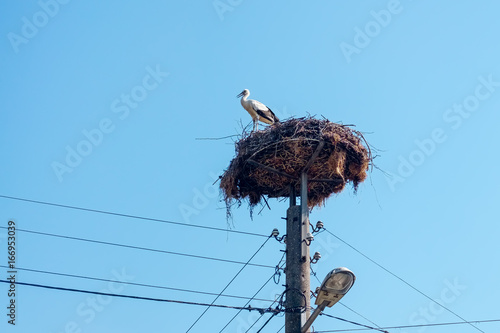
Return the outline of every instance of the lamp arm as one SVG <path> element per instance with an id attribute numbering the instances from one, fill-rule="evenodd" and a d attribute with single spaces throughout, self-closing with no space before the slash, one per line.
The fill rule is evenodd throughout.
<path id="1" fill-rule="evenodd" d="M 304 325 L 301 330 L 301 333 L 306 333 L 314 321 L 318 316 L 326 307 L 329 302 L 330 301 L 325 301 L 320 305 L 318 306 L 308 319 Z"/>

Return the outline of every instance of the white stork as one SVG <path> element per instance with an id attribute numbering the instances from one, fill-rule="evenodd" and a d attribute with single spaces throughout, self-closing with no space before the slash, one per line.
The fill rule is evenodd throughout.
<path id="1" fill-rule="evenodd" d="M 237 95 L 238 98 L 241 97 L 241 104 L 246 111 L 250 114 L 253 120 L 254 128 L 253 126 L 253 131 L 256 131 L 258 128 L 258 121 L 271 125 L 279 121 L 278 117 L 273 113 L 271 109 L 270 109 L 262 103 L 258 101 L 250 99 L 247 100 L 247 98 L 250 94 L 249 90 L 245 88 L 241 93 Z"/>

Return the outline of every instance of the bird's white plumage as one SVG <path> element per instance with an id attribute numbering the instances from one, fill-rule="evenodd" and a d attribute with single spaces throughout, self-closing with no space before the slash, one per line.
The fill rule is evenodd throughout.
<path id="1" fill-rule="evenodd" d="M 254 124 L 254 131 L 258 129 L 258 121 L 268 124 L 274 124 L 275 122 L 279 122 L 279 120 L 272 111 L 272 110 L 262 103 L 258 101 L 246 98 L 250 95 L 249 89 L 245 89 L 236 97 L 241 97 L 241 104 L 246 111 L 250 114 L 253 120 Z"/>

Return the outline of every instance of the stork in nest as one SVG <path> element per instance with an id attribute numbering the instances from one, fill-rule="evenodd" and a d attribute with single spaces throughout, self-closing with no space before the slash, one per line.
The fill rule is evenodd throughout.
<path id="1" fill-rule="evenodd" d="M 271 125 L 280 121 L 278 118 L 272 111 L 272 110 L 262 103 L 258 101 L 246 98 L 250 95 L 249 89 L 246 89 L 236 96 L 241 98 L 241 103 L 243 107 L 251 116 L 253 120 L 253 131 L 258 131 L 258 121 Z"/>

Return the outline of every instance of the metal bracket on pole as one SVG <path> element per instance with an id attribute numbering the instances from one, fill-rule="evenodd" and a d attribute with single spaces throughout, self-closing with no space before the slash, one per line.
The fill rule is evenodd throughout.
<path id="1" fill-rule="evenodd" d="M 304 324 L 308 319 L 310 315 L 310 251 L 309 246 L 306 239 L 309 231 L 309 224 L 308 191 L 308 184 L 306 171 L 301 174 L 301 259 L 303 263 L 303 290 L 305 298 L 305 310 L 302 314 L 302 318 L 301 323 Z"/>
<path id="2" fill-rule="evenodd" d="M 302 172 L 301 179 L 301 228 L 302 250 L 301 252 L 302 256 L 302 260 L 305 261 L 309 258 L 309 247 L 307 244 L 306 237 L 309 231 L 309 211 L 307 203 L 308 200 L 307 195 L 307 174 Z"/>

